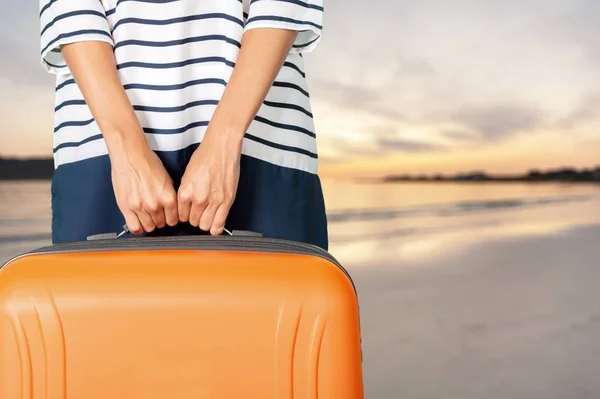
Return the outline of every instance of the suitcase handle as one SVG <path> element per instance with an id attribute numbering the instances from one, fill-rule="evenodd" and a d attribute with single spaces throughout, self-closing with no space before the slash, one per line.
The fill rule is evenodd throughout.
<path id="1" fill-rule="evenodd" d="M 122 231 L 119 233 L 111 233 L 101 234 L 89 236 L 87 238 L 88 241 L 106 239 L 117 239 L 122 237 L 129 233 L 130 233 L 128 226 L 125 224 Z M 242 236 L 263 237 L 262 233 L 240 230 L 233 230 L 231 231 L 225 228 L 223 232 L 230 236 L 235 236 L 237 237 Z"/>

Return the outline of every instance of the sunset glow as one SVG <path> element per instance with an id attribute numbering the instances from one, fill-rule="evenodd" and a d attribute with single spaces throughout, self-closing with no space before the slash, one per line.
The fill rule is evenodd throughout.
<path id="1" fill-rule="evenodd" d="M 521 173 L 533 168 L 549 169 L 566 166 L 591 167 L 600 163 L 600 26 L 594 16 L 600 15 L 600 4 L 584 0 L 546 2 L 538 1 L 418 1 L 348 0 L 343 2 L 331 1 L 326 4 L 325 38 L 315 53 L 306 56 L 306 66 L 317 129 L 322 176 L 326 177 L 377 175 L 392 173 L 455 173 L 459 171 L 485 170 L 492 173 Z M 38 59 L 38 35 L 36 2 L 12 2 L 2 6 L 0 33 L 6 38 L 17 29 L 21 33 L 9 41 L 3 39 L 2 50 L 9 61 L 0 65 L 0 86 L 4 135 L 0 136 L 0 156 L 49 157 L 52 153 L 53 77 L 43 72 Z"/>

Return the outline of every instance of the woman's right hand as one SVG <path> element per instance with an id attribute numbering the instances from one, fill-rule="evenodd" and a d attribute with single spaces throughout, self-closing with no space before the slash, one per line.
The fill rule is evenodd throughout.
<path id="1" fill-rule="evenodd" d="M 157 155 L 145 144 L 136 146 L 135 150 L 114 151 L 110 154 L 112 182 L 118 206 L 124 216 L 129 231 L 135 234 L 140 234 L 144 232 L 151 232 L 157 228 L 162 228 L 166 225 L 174 226 L 179 222 L 176 192 L 171 179 Z"/>

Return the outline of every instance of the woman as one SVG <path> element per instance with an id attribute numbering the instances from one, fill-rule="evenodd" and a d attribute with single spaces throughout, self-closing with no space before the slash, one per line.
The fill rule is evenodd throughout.
<path id="1" fill-rule="evenodd" d="M 327 249 L 327 229 L 324 203 L 317 168 L 316 139 L 301 53 L 312 51 L 321 39 L 324 0 L 40 0 L 42 65 L 48 72 L 56 74 L 54 148 L 55 172 L 52 185 L 53 243 L 83 240 L 89 235 L 120 231 L 125 223 L 133 234 L 157 235 L 201 233 L 221 234 L 224 228 L 261 232 L 266 236 L 306 242 Z"/>

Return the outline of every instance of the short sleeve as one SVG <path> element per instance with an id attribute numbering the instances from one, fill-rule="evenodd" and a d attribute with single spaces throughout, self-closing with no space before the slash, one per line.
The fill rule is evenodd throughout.
<path id="1" fill-rule="evenodd" d="M 249 30 L 255 28 L 278 28 L 298 31 L 297 39 L 293 45 L 292 52 L 300 53 L 303 52 L 310 52 L 316 48 L 321 39 L 323 26 L 323 15 L 324 11 L 323 0 L 251 0 L 249 8 L 248 19 L 246 25 L 245 30 Z"/>
<path id="2" fill-rule="evenodd" d="M 70 43 L 85 41 L 103 41 L 114 45 L 105 12 L 100 0 L 39 0 L 40 8 L 41 55 L 42 65 L 47 72 L 60 75 L 69 73 L 68 68 L 61 52 L 61 46 Z"/>

